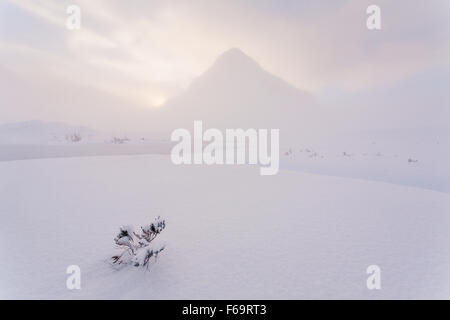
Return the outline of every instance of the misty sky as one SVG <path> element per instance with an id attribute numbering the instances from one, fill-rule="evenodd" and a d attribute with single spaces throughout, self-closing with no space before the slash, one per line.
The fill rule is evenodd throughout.
<path id="1" fill-rule="evenodd" d="M 71 87 L 78 88 L 69 94 L 85 96 L 87 107 L 93 96 L 102 95 L 113 101 L 121 101 L 129 105 L 147 107 L 162 105 L 167 99 L 185 89 L 192 79 L 204 72 L 221 53 L 232 47 L 238 47 L 261 64 L 268 71 L 279 76 L 297 87 L 308 90 L 324 101 L 354 96 L 362 92 L 382 90 L 399 85 L 416 77 L 428 76 L 437 70 L 447 70 L 450 63 L 450 2 L 445 0 L 427 1 L 417 0 L 389 1 L 341 0 L 319 1 L 269 0 L 249 1 L 227 0 L 165 1 L 77 0 L 5 0 L 0 2 L 0 83 L 6 100 L 0 111 L 0 122 L 24 120 L 39 117 L 48 118 L 55 103 L 61 102 L 52 95 Z M 381 6 L 382 30 L 370 32 L 366 27 L 366 8 L 370 3 Z M 81 30 L 70 31 L 66 27 L 66 9 L 69 4 L 79 5 L 82 11 Z M 35 108 L 29 106 L 40 99 L 45 101 Z M 436 85 L 427 81 L 430 88 Z M 27 97 L 28 91 L 36 90 Z"/>

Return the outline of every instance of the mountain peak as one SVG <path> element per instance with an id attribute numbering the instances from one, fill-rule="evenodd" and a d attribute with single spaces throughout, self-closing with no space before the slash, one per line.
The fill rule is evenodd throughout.
<path id="1" fill-rule="evenodd" d="M 241 49 L 237 47 L 233 47 L 223 52 L 219 57 L 228 57 L 237 56 L 246 57 L 250 59 L 248 55 L 244 53 Z"/>
<path id="2" fill-rule="evenodd" d="M 259 64 L 250 57 L 239 48 L 231 48 L 220 55 L 215 61 L 214 66 L 223 66 L 226 68 L 239 68 L 237 69 L 248 67 L 255 67 L 260 68 Z"/>

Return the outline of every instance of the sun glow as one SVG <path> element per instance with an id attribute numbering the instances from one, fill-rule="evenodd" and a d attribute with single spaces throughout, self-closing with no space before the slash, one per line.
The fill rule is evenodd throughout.
<path id="1" fill-rule="evenodd" d="M 167 102 L 168 98 L 163 96 L 154 96 L 149 99 L 152 106 L 157 108 L 161 107 Z"/>

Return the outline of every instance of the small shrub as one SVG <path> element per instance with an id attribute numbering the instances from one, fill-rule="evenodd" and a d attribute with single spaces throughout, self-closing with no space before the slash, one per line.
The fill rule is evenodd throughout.
<path id="1" fill-rule="evenodd" d="M 112 257 L 111 258 L 112 263 L 118 265 L 132 265 L 136 267 L 142 266 L 148 268 L 152 258 L 156 259 L 160 252 L 164 250 L 164 246 L 159 246 L 156 248 L 151 242 L 165 229 L 165 221 L 158 216 L 153 223 L 142 227 L 137 232 L 133 226 L 121 226 L 118 234 L 114 240 L 116 244 L 121 251 L 121 253 Z"/>

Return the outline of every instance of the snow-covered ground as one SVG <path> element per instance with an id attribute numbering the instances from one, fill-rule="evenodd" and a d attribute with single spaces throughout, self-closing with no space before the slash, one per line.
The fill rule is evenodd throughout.
<path id="1" fill-rule="evenodd" d="M 104 132 L 97 131 L 85 126 L 77 126 L 71 125 L 61 122 L 50 122 L 38 120 L 27 121 L 11 123 L 4 123 L 0 124 L 0 152 L 2 147 L 13 147 L 46 146 L 51 147 L 62 146 L 111 145 L 119 145 L 130 144 L 143 146 L 157 142 L 161 142 L 160 139 L 149 139 L 149 134 L 135 131 L 130 132 L 126 131 Z M 0 153 L 0 160 L 4 160 L 3 159 Z"/>
<path id="2" fill-rule="evenodd" d="M 311 143 L 304 142 L 296 145 L 284 145 L 281 151 L 281 163 L 283 168 L 298 171 L 321 174 L 387 182 L 403 185 L 412 186 L 450 193 L 450 134 L 446 132 L 441 132 L 435 136 L 422 134 L 414 137 L 397 135 L 383 136 L 379 133 L 373 136 L 361 134 L 354 137 L 340 136 L 331 137 L 326 141 Z"/>
<path id="3" fill-rule="evenodd" d="M 110 155 L 141 154 L 168 154 L 172 145 L 167 141 L 149 138 L 145 134 L 133 133 L 108 133 L 96 131 L 87 127 L 70 125 L 58 122 L 49 122 L 34 120 L 23 122 L 0 124 L 0 161 L 8 161 L 30 159 L 72 157 Z"/>
<path id="4" fill-rule="evenodd" d="M 232 298 L 272 299 L 291 298 L 450 298 L 450 194 L 414 187 L 343 177 L 336 177 L 282 170 L 276 176 L 260 176 L 258 167 L 247 166 L 174 166 L 167 155 L 135 155 L 128 156 L 25 160 L 0 162 L 0 231 L 1 237 L 0 298 L 169 298 L 202 298 L 209 299 Z M 130 267 L 117 271 L 108 264 L 107 258 L 115 253 L 113 239 L 122 223 L 139 225 L 151 222 L 158 214 L 167 219 L 167 226 L 161 236 L 168 246 L 149 271 Z M 81 290 L 66 290 L 66 267 L 73 264 L 81 266 Z M 381 290 L 367 290 L 366 285 L 366 268 L 373 263 L 381 267 Z"/>

